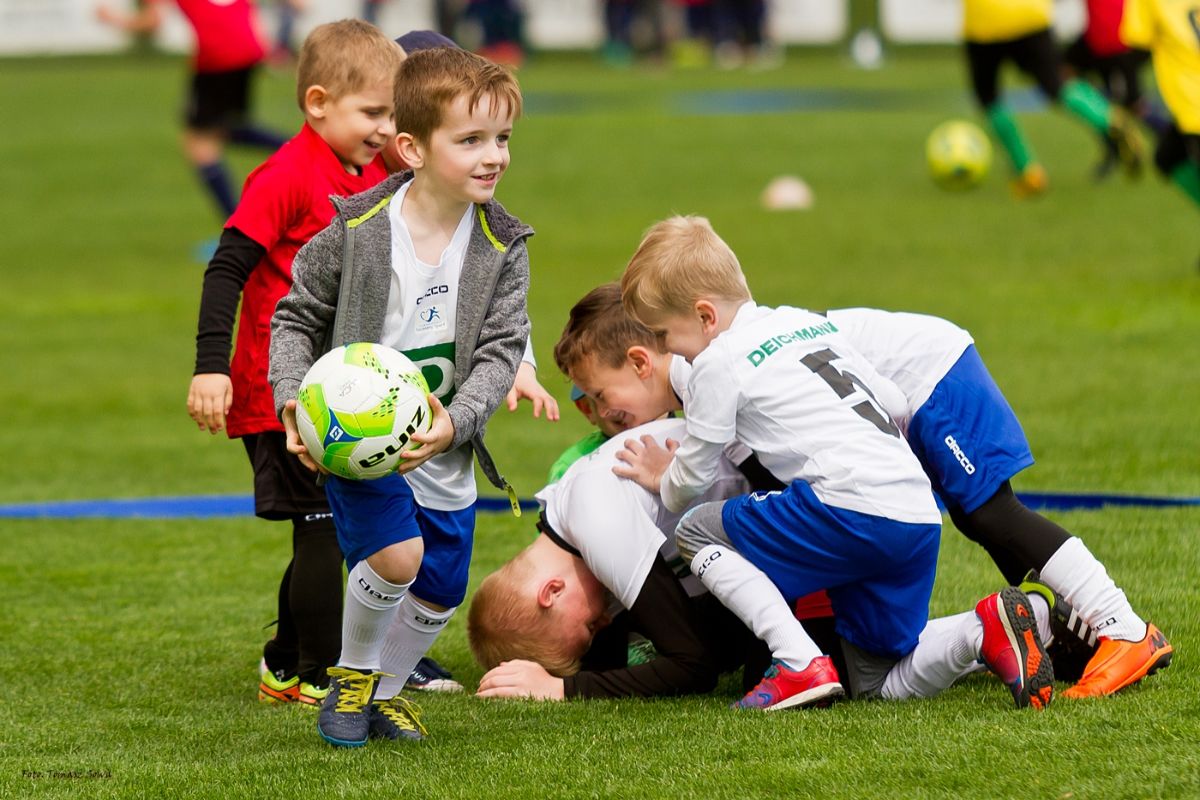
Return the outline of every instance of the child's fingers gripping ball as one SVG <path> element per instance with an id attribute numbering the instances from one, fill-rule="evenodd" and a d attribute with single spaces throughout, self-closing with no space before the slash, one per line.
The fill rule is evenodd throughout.
<path id="1" fill-rule="evenodd" d="M 433 416 L 427 398 L 429 388 L 419 367 L 401 353 L 378 343 L 354 343 L 331 350 L 313 364 L 301 384 L 297 398 L 296 420 L 301 439 L 313 460 L 336 475 L 351 479 L 375 479 L 395 471 L 413 435 L 429 431 Z"/>

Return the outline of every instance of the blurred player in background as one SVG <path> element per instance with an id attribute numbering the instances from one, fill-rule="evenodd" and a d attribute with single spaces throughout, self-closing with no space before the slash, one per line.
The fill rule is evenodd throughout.
<path id="1" fill-rule="evenodd" d="M 250 122 L 251 82 L 255 71 L 265 58 L 266 50 L 260 35 L 257 15 L 251 0 L 173 0 L 193 28 L 195 39 L 184 117 L 183 151 L 216 204 L 223 220 L 232 215 L 237 203 L 235 188 L 224 160 L 224 148 L 227 142 L 273 151 L 284 143 L 288 137 Z M 144 0 L 137 11 L 129 14 L 108 5 L 97 6 L 96 14 L 101 21 L 131 33 L 148 34 L 158 30 L 163 21 L 163 7 L 169 0 Z"/>
<path id="2" fill-rule="evenodd" d="M 307 0 L 277 0 L 276 4 L 278 19 L 273 45 L 269 57 L 272 64 L 276 66 L 289 66 L 297 55 L 293 42 L 296 18 L 305 11 L 307 6 Z"/>
<path id="3" fill-rule="evenodd" d="M 1160 172 L 1178 186 L 1195 204 L 1200 205 L 1200 5 L 1182 0 L 1127 0 L 1120 31 L 1123 40 L 1128 46 L 1150 50 L 1158 87 L 1173 120 L 1160 137 L 1154 155 L 1155 163 Z"/>
<path id="4" fill-rule="evenodd" d="M 1002 64 L 1010 61 L 1034 80 L 1046 97 L 1086 124 L 1099 137 L 1103 148 L 1115 154 L 1131 175 L 1139 174 L 1141 164 L 1140 145 L 1124 114 L 1115 112 L 1109 102 L 1092 86 L 1081 80 L 1062 81 L 1061 57 L 1051 31 L 1052 0 L 963 0 L 965 50 L 973 92 L 992 130 L 1008 157 L 1016 176 L 1011 186 L 1018 198 L 1040 194 L 1048 189 L 1047 172 L 1038 161 L 1010 109 L 1000 98 L 998 80 Z"/>
<path id="5" fill-rule="evenodd" d="M 1142 93 L 1139 71 L 1150 60 L 1147 51 L 1128 48 L 1120 39 L 1119 31 L 1125 0 L 1087 0 L 1087 20 L 1085 30 L 1064 50 L 1064 74 L 1067 79 L 1076 76 L 1097 79 L 1106 96 L 1160 135 L 1169 124 Z M 1097 180 L 1105 179 L 1118 164 L 1117 155 L 1107 148 L 1094 173 Z"/>

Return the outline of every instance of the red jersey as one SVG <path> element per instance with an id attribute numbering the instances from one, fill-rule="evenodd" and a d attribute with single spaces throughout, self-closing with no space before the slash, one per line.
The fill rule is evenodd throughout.
<path id="1" fill-rule="evenodd" d="M 292 287 L 292 262 L 299 248 L 331 222 L 335 213 L 329 195 L 347 196 L 371 188 L 389 175 L 379 156 L 357 175 L 349 174 L 328 144 L 306 122 L 301 131 L 247 177 L 238 206 L 225 227 L 234 228 L 265 248 L 267 252 L 251 273 L 243 289 L 235 350 L 230 369 L 234 397 L 226 423 L 230 438 L 283 428 L 275 413 L 272 391 L 267 378 L 270 337 L 270 322 L 277 303 Z"/>
<path id="2" fill-rule="evenodd" d="M 1095 56 L 1106 57 L 1121 54 L 1128 50 L 1118 34 L 1125 4 L 1123 0 L 1086 0 L 1088 20 L 1084 35 L 1085 42 Z"/>
<path id="3" fill-rule="evenodd" d="M 174 0 L 192 27 L 195 35 L 195 49 L 192 61 L 195 71 L 203 73 L 229 71 L 249 67 L 263 60 L 266 51 L 260 36 L 256 10 L 251 0 Z M 161 3 L 165 0 L 150 0 Z"/>

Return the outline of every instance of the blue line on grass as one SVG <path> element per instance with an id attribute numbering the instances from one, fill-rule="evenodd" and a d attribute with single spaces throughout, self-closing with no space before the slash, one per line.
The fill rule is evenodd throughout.
<path id="1" fill-rule="evenodd" d="M 152 518 L 158 519 L 179 518 L 236 517 L 253 515 L 253 498 L 249 495 L 218 495 L 150 498 L 66 501 L 0 505 L 0 518 L 21 519 Z M 1098 509 L 1107 506 L 1177 507 L 1200 506 L 1200 497 L 1162 497 L 1085 493 L 1018 492 L 1022 502 L 1032 509 L 1057 511 Z M 486 512 L 507 511 L 510 507 L 506 498 L 479 497 L 478 510 Z M 538 503 L 531 499 L 522 499 L 520 503 L 523 510 L 536 510 Z"/>

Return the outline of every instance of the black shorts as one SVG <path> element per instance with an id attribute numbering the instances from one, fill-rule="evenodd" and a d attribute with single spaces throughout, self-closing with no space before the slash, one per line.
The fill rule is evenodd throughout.
<path id="1" fill-rule="evenodd" d="M 185 123 L 189 128 L 203 130 L 227 130 L 241 125 L 248 116 L 250 93 L 250 82 L 255 66 L 240 69 L 218 72 L 194 73 L 191 77 L 184 115 Z"/>
<path id="2" fill-rule="evenodd" d="M 1160 173 L 1168 178 L 1177 167 L 1189 160 L 1200 168 L 1200 134 L 1185 133 L 1180 130 L 1175 122 L 1170 127 L 1160 135 L 1154 155 L 1155 164 Z"/>
<path id="3" fill-rule="evenodd" d="M 270 520 L 283 520 L 309 514 L 329 514 L 330 510 L 324 487 L 317 485 L 317 474 L 307 469 L 296 456 L 286 451 L 286 435 L 280 431 L 245 435 L 242 440 L 253 469 L 254 479 L 255 515 Z"/>
<path id="4" fill-rule="evenodd" d="M 1146 51 L 1130 50 L 1116 55 L 1100 56 L 1094 53 L 1084 38 L 1081 36 L 1064 51 L 1064 59 L 1079 75 L 1094 75 L 1100 78 L 1106 94 L 1115 102 L 1127 108 L 1133 108 L 1140 103 L 1142 96 L 1139 74 L 1141 67 L 1149 61 L 1149 55 Z"/>
<path id="5" fill-rule="evenodd" d="M 973 92 L 981 107 L 986 109 L 995 103 L 998 98 L 998 78 L 1001 65 L 1010 60 L 1024 73 L 1034 79 L 1040 89 L 1052 100 L 1057 100 L 1062 87 L 1062 79 L 1060 71 L 1061 59 L 1058 49 L 1049 28 L 1016 39 L 983 43 L 966 41 L 966 53 Z"/>

